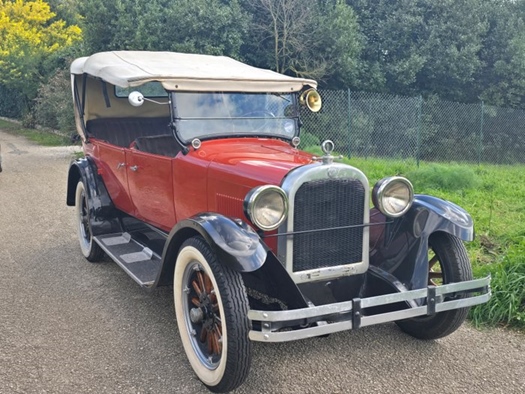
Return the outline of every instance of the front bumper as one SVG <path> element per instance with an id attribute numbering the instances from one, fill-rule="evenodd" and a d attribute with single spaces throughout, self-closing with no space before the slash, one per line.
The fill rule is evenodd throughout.
<path id="1" fill-rule="evenodd" d="M 283 342 L 301 339 L 388 322 L 438 313 L 444 311 L 468 307 L 487 302 L 491 296 L 490 283 L 490 275 L 485 278 L 439 286 L 430 286 L 426 288 L 360 299 L 356 298 L 350 301 L 291 310 L 277 311 L 269 311 L 249 310 L 248 315 L 253 327 L 259 328 L 250 331 L 249 338 L 254 341 L 277 342 Z M 401 302 L 414 305 L 414 300 L 426 299 L 425 305 L 412 307 L 396 311 L 383 313 L 375 313 L 368 309 Z M 464 295 L 464 298 L 452 299 L 458 295 Z"/>

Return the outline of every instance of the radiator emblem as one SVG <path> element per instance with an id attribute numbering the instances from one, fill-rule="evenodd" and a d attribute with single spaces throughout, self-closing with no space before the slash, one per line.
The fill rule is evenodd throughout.
<path id="1" fill-rule="evenodd" d="M 332 178 L 336 178 L 340 176 L 340 171 L 339 169 L 334 167 L 330 167 L 329 169 L 328 167 L 327 173 L 328 177 L 334 179 Z"/>

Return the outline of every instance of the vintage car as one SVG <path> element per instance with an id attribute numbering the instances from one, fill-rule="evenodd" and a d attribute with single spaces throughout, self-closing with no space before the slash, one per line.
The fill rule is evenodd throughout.
<path id="1" fill-rule="evenodd" d="M 67 205 L 76 207 L 77 228 L 81 251 L 89 262 L 100 261 L 105 253 L 140 285 L 149 289 L 172 284 L 176 319 L 185 354 L 199 379 L 213 392 L 227 392 L 244 383 L 250 368 L 252 341 L 277 342 L 303 339 L 395 320 L 404 332 L 421 339 L 436 339 L 450 334 L 462 324 L 470 306 L 486 302 L 490 296 L 490 278 L 474 279 L 463 242 L 474 239 L 473 221 L 467 212 L 453 203 L 425 195 L 415 195 L 410 181 L 397 175 L 378 181 L 370 192 L 369 181 L 361 170 L 338 162 L 332 141 L 322 142 L 323 157 L 316 157 L 297 148 L 300 142 L 300 108 L 318 112 L 322 103 L 313 80 L 291 77 L 247 65 L 226 57 L 164 52 L 115 51 L 99 53 L 73 61 L 70 69 L 76 121 L 85 157 L 74 161 L 68 170 Z"/>

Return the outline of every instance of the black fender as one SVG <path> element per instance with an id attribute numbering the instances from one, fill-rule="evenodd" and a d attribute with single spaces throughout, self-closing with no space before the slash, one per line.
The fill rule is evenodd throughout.
<path id="1" fill-rule="evenodd" d="M 195 236 L 202 236 L 215 252 L 220 262 L 242 274 L 243 280 L 250 296 L 255 297 L 255 293 L 264 294 L 275 300 L 285 303 L 288 308 L 303 308 L 308 306 L 307 302 L 299 289 L 277 258 L 269 249 L 259 236 L 253 229 L 240 219 L 234 219 L 215 213 L 201 213 L 178 223 L 172 230 L 169 235 L 163 251 L 162 264 L 155 286 L 170 285 L 172 280 L 175 263 L 181 246 L 186 239 Z"/>
<path id="2" fill-rule="evenodd" d="M 473 221 L 470 215 L 462 208 L 451 202 L 427 195 L 416 195 L 411 208 L 404 216 L 394 219 L 386 218 L 376 210 L 372 210 L 371 217 L 372 226 L 370 232 L 370 264 L 392 275 L 410 290 L 427 287 L 428 282 L 428 240 L 433 233 L 440 232 L 448 233 L 464 241 L 472 241 L 474 237 Z"/>
<path id="3" fill-rule="evenodd" d="M 84 184 L 88 201 L 91 232 L 93 236 L 104 234 L 121 232 L 122 230 L 118 217 L 118 213 L 112 201 L 101 177 L 98 173 L 97 166 L 90 157 L 74 160 L 71 164 L 69 169 L 68 178 L 66 204 L 69 206 L 75 206 L 75 195 L 77 185 L 80 179 Z"/>
<path id="4" fill-rule="evenodd" d="M 239 272 L 251 272 L 260 268 L 265 262 L 268 251 L 258 234 L 244 222 L 215 213 L 202 213 L 179 222 L 171 231 L 164 248 L 162 258 L 162 267 L 157 278 L 156 286 L 165 285 L 171 283 L 174 265 L 181 245 L 187 239 L 193 236 L 202 236 L 215 252 L 220 262 Z"/>

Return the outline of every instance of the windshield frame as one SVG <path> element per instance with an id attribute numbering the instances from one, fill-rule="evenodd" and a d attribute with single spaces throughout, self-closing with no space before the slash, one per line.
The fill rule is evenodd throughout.
<path id="1" fill-rule="evenodd" d="M 274 138 L 289 141 L 300 134 L 300 112 L 298 96 L 297 92 L 282 92 L 278 93 L 270 92 L 259 92 L 255 93 L 251 92 L 201 92 L 179 91 L 169 91 L 170 110 L 172 119 L 177 137 L 183 144 L 188 144 L 195 139 L 202 140 L 233 138 L 245 138 L 249 137 L 258 138 Z M 230 133 L 212 133 L 208 135 L 201 135 L 186 139 L 181 132 L 181 122 L 186 119 L 180 116 L 177 106 L 177 95 L 182 93 L 223 94 L 270 95 L 281 97 L 283 95 L 289 96 L 293 111 L 293 116 L 280 116 L 275 119 L 288 119 L 293 121 L 294 129 L 293 134 L 285 134 L 262 132 L 262 130 L 251 130 L 250 132 Z M 226 120 L 241 119 L 245 120 L 256 119 L 266 119 L 258 117 L 232 117 L 228 118 L 216 117 L 203 118 L 187 117 L 186 120 L 197 120 L 214 122 L 222 119 Z M 283 101 L 289 99 L 282 97 Z"/>

